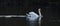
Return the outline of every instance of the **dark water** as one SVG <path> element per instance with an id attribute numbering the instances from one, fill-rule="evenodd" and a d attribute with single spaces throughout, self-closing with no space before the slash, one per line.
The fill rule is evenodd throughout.
<path id="1" fill-rule="evenodd" d="M 33 21 L 29 21 L 29 18 L 27 21 L 27 26 L 39 26 L 39 25 L 38 21 L 39 23 L 38 19 L 39 21 L 38 17 L 37 19 Z"/>
<path id="2" fill-rule="evenodd" d="M 60 26 L 60 16 L 59 16 L 60 15 L 60 2 L 55 2 L 56 0 L 47 0 L 46 2 L 45 0 L 0 0 L 0 15 L 2 15 L 2 14 L 5 15 L 6 13 L 8 15 L 10 14 L 10 15 L 13 15 L 14 14 L 14 15 L 19 15 L 20 13 L 21 15 L 25 15 L 27 11 L 31 11 L 31 10 L 34 10 L 35 12 L 37 12 L 37 9 L 36 8 L 42 8 L 42 15 L 43 15 L 43 18 L 42 18 L 42 26 Z M 4 25 L 4 26 L 13 26 L 14 25 L 14 26 L 17 26 L 15 25 L 16 23 L 15 21 L 17 20 L 17 25 L 19 26 L 21 23 L 19 23 L 19 25 L 18 25 L 18 22 L 21 22 L 19 21 L 19 18 L 9 18 L 10 19 L 0 18 L 0 24 L 1 24 L 1 26 L 3 26 Z M 24 21 L 22 21 L 22 23 L 24 23 Z M 24 20 L 21 18 L 21 20 Z M 14 20 L 14 19 L 16 19 L 16 20 Z M 7 20 L 9 20 L 7 21 Z M 5 25 L 5 24 L 7 24 Z M 52 1 L 52 2 L 51 1 Z M 54 2 L 53 2 L 54 1 Z M 12 19 L 13 19 L 13 20 Z M 17 19 L 18 19 L 18 20 Z M 12 20 L 12 21 L 11 20 Z M 9 22 L 8 22 L 9 21 Z M 11 22 L 10 21 L 11 21 Z M 23 26 L 23 25 L 22 26 Z"/>
<path id="3" fill-rule="evenodd" d="M 27 18 L 20 18 L 22 17 L 18 18 L 17 17 L 15 18 L 0 18 L 0 26 L 26 26 L 26 20 L 25 19 Z"/>

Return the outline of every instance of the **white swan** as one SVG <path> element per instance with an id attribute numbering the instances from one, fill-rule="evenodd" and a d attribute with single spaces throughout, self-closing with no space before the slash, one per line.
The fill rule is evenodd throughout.
<path id="1" fill-rule="evenodd" d="M 28 17 L 29 21 L 34 21 L 39 17 L 38 14 L 37 14 L 34 12 L 29 12 L 29 14 L 27 14 L 27 19 Z"/>

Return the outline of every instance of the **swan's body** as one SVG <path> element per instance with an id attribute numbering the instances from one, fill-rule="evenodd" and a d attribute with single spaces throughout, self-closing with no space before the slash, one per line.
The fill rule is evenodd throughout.
<path id="1" fill-rule="evenodd" d="M 38 22 L 37 21 L 39 16 L 37 16 L 39 15 L 34 12 L 29 12 L 29 14 L 27 14 L 27 17 L 29 24 L 27 25 L 32 26 L 36 26 Z"/>
<path id="2" fill-rule="evenodd" d="M 27 14 L 28 17 L 26 17 L 30 20 L 28 21 L 34 21 L 39 17 L 38 14 L 37 14 L 34 12 L 29 12 L 28 16 Z"/>

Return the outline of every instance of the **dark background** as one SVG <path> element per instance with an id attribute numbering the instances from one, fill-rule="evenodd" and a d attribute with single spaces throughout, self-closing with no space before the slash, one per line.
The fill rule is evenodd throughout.
<path id="1" fill-rule="evenodd" d="M 27 11 L 28 12 L 34 10 L 37 14 L 37 9 L 40 8 L 41 8 L 42 14 L 43 15 L 42 22 L 42 26 L 60 26 L 59 23 L 60 25 L 60 17 L 59 19 L 60 15 L 59 17 L 60 12 L 59 14 L 60 10 L 60 4 L 59 0 L 0 0 L 0 15 L 20 15 L 18 14 L 23 15 L 25 15 Z"/>
<path id="2" fill-rule="evenodd" d="M 27 18 L 23 17 L 25 18 L 19 17 L 17 17 L 13 18 L 15 17 L 9 18 L 2 17 L 4 18 L 0 17 L 0 26 L 26 26 L 26 20 L 25 19 Z"/>

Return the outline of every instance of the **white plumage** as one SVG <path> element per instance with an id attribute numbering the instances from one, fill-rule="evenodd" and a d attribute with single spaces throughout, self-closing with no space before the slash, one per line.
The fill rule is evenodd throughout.
<path id="1" fill-rule="evenodd" d="M 29 12 L 28 16 L 27 14 L 28 17 L 26 17 L 30 20 L 28 21 L 35 21 L 35 19 L 37 19 L 39 17 L 38 14 L 37 14 L 34 12 Z"/>

